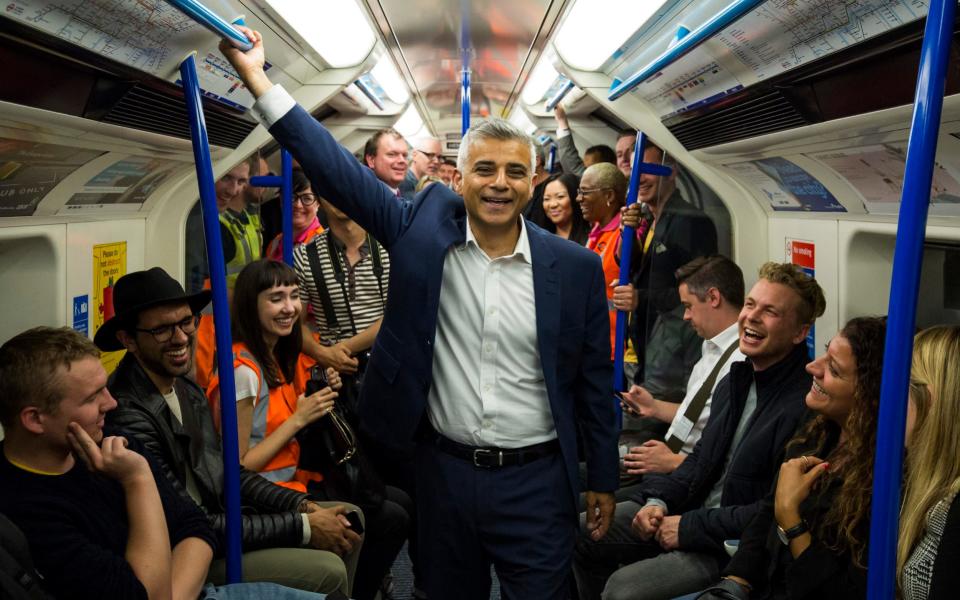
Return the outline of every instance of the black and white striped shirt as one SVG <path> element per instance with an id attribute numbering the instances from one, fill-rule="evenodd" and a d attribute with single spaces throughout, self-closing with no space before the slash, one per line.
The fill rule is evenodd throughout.
<path id="1" fill-rule="evenodd" d="M 311 305 L 315 326 L 320 335 L 321 344 L 331 345 L 349 338 L 368 327 L 383 316 L 389 275 L 389 256 L 382 246 L 377 245 L 383 268 L 381 279 L 383 296 L 381 298 L 381 286 L 375 274 L 368 244 L 362 245 L 360 249 L 361 259 L 351 268 L 348 264 L 344 243 L 333 237 L 334 246 L 339 254 L 345 277 L 342 285 L 337 281 L 328 248 L 328 237 L 332 233 L 327 229 L 307 243 L 296 247 L 294 253 L 294 266 L 298 276 L 301 297 L 305 304 Z M 336 328 L 328 324 L 320 294 L 317 286 L 326 286 L 337 322 Z M 309 245 L 316 245 L 323 277 L 313 274 L 307 250 Z"/>

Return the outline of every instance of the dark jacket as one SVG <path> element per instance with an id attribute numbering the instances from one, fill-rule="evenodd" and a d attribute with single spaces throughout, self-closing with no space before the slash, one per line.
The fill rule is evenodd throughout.
<path id="1" fill-rule="evenodd" d="M 753 587 L 750 598 L 798 600 L 802 599 L 819 600 L 858 598 L 866 598 L 866 569 L 855 565 L 849 552 L 838 552 L 827 547 L 835 544 L 835 538 L 823 540 L 817 533 L 816 524 L 822 522 L 838 495 L 842 484 L 842 478 L 825 475 L 818 482 L 807 499 L 800 506 L 801 517 L 813 528 L 811 545 L 795 559 L 777 535 L 777 525 L 774 514 L 774 500 L 775 490 L 764 499 L 757 514 L 744 531 L 739 548 L 725 571 L 724 575 L 737 575 L 747 580 Z M 821 452 L 815 452 L 798 448 L 791 448 L 785 459 L 807 454 L 826 459 L 836 444 L 835 435 Z M 862 509 L 869 513 L 869 504 Z M 862 528 L 868 527 L 868 523 L 861 523 Z"/>
<path id="2" fill-rule="evenodd" d="M 681 550 L 709 552 L 724 558 L 723 540 L 740 538 L 744 529 L 759 509 L 760 503 L 770 490 L 783 459 L 786 442 L 792 437 L 805 411 L 804 397 L 811 387 L 811 377 L 803 369 L 808 361 L 805 344 L 798 344 L 786 358 L 761 372 L 755 372 L 750 361 L 735 362 L 714 393 L 710 418 L 694 450 L 673 473 L 666 475 L 647 475 L 633 499 L 643 505 L 648 498 L 658 498 L 666 502 L 670 514 L 680 515 L 679 542 Z M 711 490 L 723 474 L 728 452 L 744 408 L 749 389 L 755 378 L 757 386 L 757 407 L 739 445 L 735 450 L 725 471 L 720 507 L 709 509 L 702 507 Z"/>
<path id="3" fill-rule="evenodd" d="M 221 442 L 213 423 L 206 397 L 196 384 L 183 377 L 176 378 L 174 388 L 180 401 L 183 421 L 182 425 L 175 419 L 159 391 L 133 356 L 127 354 L 111 377 L 107 387 L 118 402 L 118 408 L 107 414 L 108 423 L 132 433 L 154 454 L 164 473 L 179 491 L 185 494 L 187 467 L 192 471 L 201 498 L 201 505 L 222 542 L 225 532 L 225 507 L 223 503 L 223 474 Z M 242 519 L 242 544 L 245 551 L 276 547 L 300 547 L 303 537 L 303 524 L 297 506 L 308 496 L 273 484 L 252 471 L 242 469 L 240 480 L 241 501 L 244 505 Z"/>
<path id="4" fill-rule="evenodd" d="M 676 308 L 681 303 L 674 271 L 697 257 L 717 254 L 717 235 L 715 225 L 704 212 L 684 200 L 676 189 L 668 199 L 657 221 L 649 248 L 643 255 L 638 268 L 633 271 L 633 283 L 639 299 L 631 332 L 641 367 L 645 364 L 644 352 L 658 317 Z M 638 372 L 636 382 L 645 381 L 642 367 Z M 699 339 L 693 342 L 699 348 Z"/>

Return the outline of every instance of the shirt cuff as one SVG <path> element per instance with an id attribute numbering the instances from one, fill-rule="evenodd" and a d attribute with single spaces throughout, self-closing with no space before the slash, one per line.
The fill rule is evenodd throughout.
<path id="1" fill-rule="evenodd" d="M 562 138 L 570 136 L 571 134 L 569 129 L 559 128 L 557 128 L 557 138 Z"/>
<path id="2" fill-rule="evenodd" d="M 268 129 L 279 120 L 297 104 L 290 94 L 280 85 L 273 85 L 269 90 L 262 95 L 257 100 L 252 108 L 252 113 L 255 118 Z"/>
<path id="3" fill-rule="evenodd" d="M 311 538 L 311 530 L 309 521 L 308 517 L 306 513 L 301 513 L 302 525 L 303 531 L 303 535 L 301 545 L 304 546 L 308 546 L 310 542 Z"/>
<path id="4" fill-rule="evenodd" d="M 651 506 L 656 506 L 662 508 L 664 512 L 668 512 L 668 508 L 666 503 L 662 500 L 658 498 L 650 498 L 646 500 L 644 507 Z"/>

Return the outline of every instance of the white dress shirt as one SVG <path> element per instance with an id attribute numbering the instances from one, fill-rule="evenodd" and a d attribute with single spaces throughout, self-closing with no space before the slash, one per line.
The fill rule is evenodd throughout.
<path id="1" fill-rule="evenodd" d="M 732 362 L 747 360 L 738 347 L 733 351 L 719 372 L 714 382 L 713 388 L 705 406 L 696 423 L 691 424 L 685 419 L 684 414 L 694 397 L 726 350 L 739 336 L 738 326 L 736 322 L 712 338 L 703 341 L 701 357 L 693 367 L 686 386 L 686 394 L 664 438 L 669 440 L 672 435 L 681 436 L 689 428 L 681 452 L 688 455 L 692 452 L 709 418 L 713 395 L 718 383 L 728 374 Z"/>
<path id="2" fill-rule="evenodd" d="M 427 414 L 434 428 L 448 438 L 467 445 L 518 448 L 557 438 L 543 375 L 538 345 L 532 264 L 526 226 L 522 219 L 520 235 L 512 254 L 492 260 L 480 249 L 470 227 L 468 218 L 465 244 L 449 248 L 444 263 L 433 362 L 433 381 L 428 397 Z M 293 99 L 280 85 L 275 85 L 259 98 L 252 109 L 254 116 L 268 129 L 296 105 Z"/>
<path id="3" fill-rule="evenodd" d="M 533 274 L 527 230 L 522 218 L 519 238 L 512 254 L 491 260 L 476 242 L 468 218 L 465 244 L 449 248 L 444 263 L 433 362 L 433 381 L 428 397 L 428 416 L 435 429 L 446 437 L 467 445 L 517 448 L 555 439 L 556 433 L 543 375 L 537 337 Z"/>

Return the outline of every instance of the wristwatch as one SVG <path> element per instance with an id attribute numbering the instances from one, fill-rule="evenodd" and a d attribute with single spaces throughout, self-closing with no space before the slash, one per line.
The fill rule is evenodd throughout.
<path id="1" fill-rule="evenodd" d="M 797 525 L 785 530 L 781 526 L 777 525 L 777 536 L 784 545 L 789 545 L 790 540 L 794 539 L 803 534 L 809 532 L 808 523 L 802 519 Z"/>

